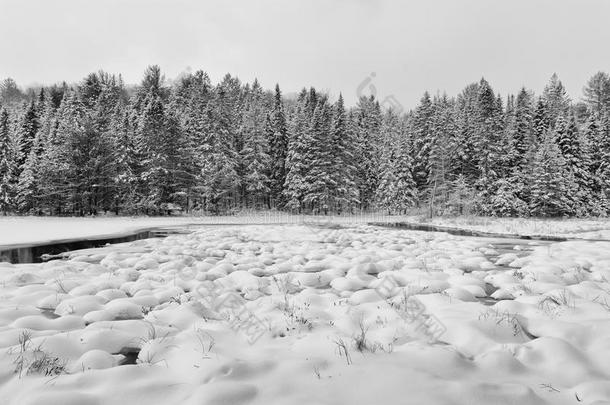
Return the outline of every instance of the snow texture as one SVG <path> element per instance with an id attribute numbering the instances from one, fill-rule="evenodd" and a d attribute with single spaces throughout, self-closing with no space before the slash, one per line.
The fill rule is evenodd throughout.
<path id="1" fill-rule="evenodd" d="M 541 404 L 608 403 L 610 399 L 610 284 L 610 242 L 576 242 L 548 243 L 459 237 L 441 233 L 424 233 L 361 225 L 340 230 L 291 225 L 204 227 L 192 233 L 73 252 L 69 259 L 38 264 L 0 265 L 0 396 L 6 404 L 326 404 Z"/>

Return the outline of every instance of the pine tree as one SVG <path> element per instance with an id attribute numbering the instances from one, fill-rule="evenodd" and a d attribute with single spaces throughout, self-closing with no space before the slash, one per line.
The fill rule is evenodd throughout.
<path id="1" fill-rule="evenodd" d="M 309 171 L 312 163 L 307 158 L 308 151 L 312 142 L 310 139 L 310 133 L 308 129 L 309 124 L 308 105 L 311 101 L 311 92 L 308 96 L 307 90 L 303 89 L 298 98 L 296 109 L 291 119 L 289 130 L 289 143 L 286 163 L 287 173 L 286 180 L 284 186 L 284 193 L 287 203 L 287 208 L 301 212 L 304 198 L 308 190 L 308 186 L 305 178 Z"/>
<path id="2" fill-rule="evenodd" d="M 534 159 L 533 166 L 533 177 L 531 180 L 531 190 L 530 211 L 532 215 L 539 216 L 558 216 L 569 215 L 573 213 L 574 203 L 572 193 L 575 187 L 572 175 L 567 169 L 565 160 L 562 156 L 558 145 L 551 132 L 547 132 L 544 136 Z"/>
<path id="3" fill-rule="evenodd" d="M 73 135 L 82 130 L 82 125 L 85 114 L 84 108 L 79 100 L 75 91 L 71 90 L 64 93 L 64 98 L 57 113 L 57 122 L 56 126 L 46 139 L 43 148 L 43 153 L 40 159 L 38 172 L 39 178 L 39 207 L 57 215 L 63 215 L 69 213 L 75 213 L 77 196 L 75 190 L 75 184 L 70 181 L 74 179 L 74 172 L 77 168 L 73 165 L 71 148 Z"/>
<path id="4" fill-rule="evenodd" d="M 449 209 L 449 212 L 459 215 L 467 215 L 473 212 L 475 204 L 475 193 L 471 186 L 468 183 L 466 176 L 462 174 L 458 174 L 452 182 L 449 198 L 447 205 Z"/>
<path id="5" fill-rule="evenodd" d="M 555 122 L 560 115 L 566 115 L 569 109 L 570 104 L 570 100 L 562 83 L 559 79 L 556 73 L 554 73 L 549 82 L 545 88 L 541 97 L 545 104 L 547 109 L 547 114 L 550 128 L 554 127 Z"/>
<path id="6" fill-rule="evenodd" d="M 511 157 L 511 164 L 517 170 L 521 170 L 527 161 L 527 153 L 535 144 L 532 131 L 532 118 L 533 114 L 532 107 L 532 98 L 529 92 L 523 87 L 517 96 L 514 114 L 514 120 L 509 125 L 508 134 L 512 140 L 514 153 Z"/>
<path id="7" fill-rule="evenodd" d="M 505 137 L 503 133 L 502 120 L 502 108 L 491 87 L 485 79 L 481 79 L 478 90 L 475 119 L 476 123 L 474 135 L 474 144 L 477 155 L 477 179 L 474 186 L 478 192 L 480 208 L 483 212 L 488 214 L 493 212 L 489 206 L 491 198 L 497 190 L 497 181 L 504 177 L 506 169 L 506 163 Z"/>
<path id="8" fill-rule="evenodd" d="M 238 170 L 238 153 L 235 147 L 235 141 L 237 130 L 236 126 L 240 121 L 236 118 L 238 98 L 238 83 L 229 76 L 226 76 L 222 83 L 214 89 L 214 102 L 209 111 L 210 117 L 210 131 L 204 135 L 202 150 L 202 167 L 200 175 L 200 179 L 205 208 L 216 213 L 234 207 L 236 190 L 240 185 Z"/>
<path id="9" fill-rule="evenodd" d="M 18 211 L 24 213 L 41 212 L 41 209 L 45 202 L 42 196 L 40 187 L 42 170 L 41 165 L 42 159 L 48 139 L 53 137 L 57 130 L 58 120 L 56 116 L 56 109 L 53 98 L 48 95 L 52 92 L 43 90 L 40 92 L 36 109 L 39 115 L 39 127 L 33 142 L 29 153 L 22 167 L 18 178 L 17 185 L 16 201 Z"/>
<path id="10" fill-rule="evenodd" d="M 543 99 L 539 98 L 535 108 L 533 119 L 533 133 L 534 135 L 532 143 L 534 147 L 538 145 L 542 140 L 547 131 L 552 130 L 553 125 L 550 116 L 547 105 Z"/>
<path id="11" fill-rule="evenodd" d="M 138 169 L 139 185 L 137 192 L 139 198 L 138 207 L 148 213 L 167 213 L 174 208 L 180 208 L 186 199 L 184 183 L 189 176 L 186 172 L 184 160 L 188 160 L 189 153 L 182 153 L 185 139 L 183 135 L 178 114 L 177 102 L 163 82 L 163 77 L 157 65 L 148 68 L 134 101 L 135 148 L 141 156 Z"/>
<path id="12" fill-rule="evenodd" d="M 380 179 L 375 198 L 377 202 L 378 207 L 386 209 L 391 215 L 394 209 L 395 201 L 397 180 L 396 178 L 394 165 L 396 161 L 393 149 L 388 149 L 382 158 L 382 163 L 380 171 Z"/>
<path id="13" fill-rule="evenodd" d="M 406 138 L 402 137 L 397 144 L 395 167 L 395 173 L 396 181 L 394 189 L 394 209 L 399 212 L 404 214 L 410 208 L 416 205 L 418 196 L 416 184 L 412 174 L 413 170 L 412 164 L 412 160 Z"/>
<path id="14" fill-rule="evenodd" d="M 356 152 L 357 140 L 355 139 L 356 133 L 345 111 L 343 96 L 340 94 L 338 101 L 335 103 L 332 116 L 331 135 L 331 152 L 332 162 L 331 173 L 332 194 L 331 207 L 339 212 L 350 209 L 358 204 L 358 191 L 356 181 Z"/>
<path id="15" fill-rule="evenodd" d="M 156 212 L 161 204 L 167 202 L 170 193 L 167 175 L 167 158 L 163 150 L 167 145 L 165 122 L 165 113 L 163 100 L 158 92 L 154 91 L 154 86 L 144 99 L 143 110 L 139 117 L 137 127 L 137 136 L 143 146 L 143 155 L 141 179 L 143 186 L 140 191 L 141 199 L 139 203 L 141 208 L 147 212 Z"/>
<path id="16" fill-rule="evenodd" d="M 75 133 L 73 139 L 73 159 L 77 168 L 75 176 L 79 185 L 76 191 L 81 198 L 81 212 L 95 214 L 100 211 L 108 211 L 116 207 L 116 179 L 120 168 L 117 164 L 118 152 L 119 148 L 115 131 L 117 129 L 115 121 L 120 120 L 120 111 L 124 98 L 124 90 L 120 78 L 101 71 L 97 73 L 88 75 L 79 87 L 78 91 L 80 100 L 87 110 L 86 116 L 83 120 L 83 130 Z"/>
<path id="17" fill-rule="evenodd" d="M 454 103 L 449 100 L 445 94 L 441 97 L 435 97 L 433 105 L 433 109 L 434 113 L 432 118 L 431 127 L 433 136 L 430 140 L 428 163 L 428 189 L 429 211 L 431 216 L 437 209 L 434 207 L 439 207 L 442 211 L 448 199 L 449 187 L 451 179 L 451 166 L 456 148 L 455 141 L 456 133 L 456 128 L 454 114 Z"/>
<path id="18" fill-rule="evenodd" d="M 22 170 L 19 176 L 17 186 L 16 204 L 18 212 L 27 213 L 33 212 L 37 208 L 36 199 L 38 197 L 37 178 L 37 172 L 39 155 L 32 149 L 22 168 Z"/>
<path id="19" fill-rule="evenodd" d="M 591 111 L 595 114 L 601 115 L 605 112 L 610 112 L 610 76 L 608 73 L 600 71 L 593 75 L 589 80 L 583 90 L 584 94 L 584 100 Z"/>
<path id="20" fill-rule="evenodd" d="M 601 115 L 593 114 L 585 126 L 583 140 L 588 147 L 588 153 L 585 155 L 589 157 L 589 174 L 592 178 L 593 204 L 596 199 L 604 203 L 597 208 L 605 213 L 610 210 L 610 114 L 605 113 Z"/>
<path id="21" fill-rule="evenodd" d="M 356 108 L 357 129 L 358 133 L 357 140 L 357 152 L 360 157 L 359 169 L 357 175 L 357 181 L 359 192 L 359 198 L 361 209 L 368 209 L 373 203 L 379 180 L 379 169 L 382 150 L 380 146 L 381 109 L 379 104 L 372 95 L 370 98 L 361 97 Z"/>
<path id="22" fill-rule="evenodd" d="M 19 155 L 17 162 L 17 166 L 20 171 L 30 153 L 35 138 L 40 126 L 37 107 L 33 99 L 26 109 L 19 124 L 17 132 L 17 136 L 19 144 Z"/>
<path id="23" fill-rule="evenodd" d="M 463 176 L 465 182 L 470 186 L 477 180 L 479 176 L 478 169 L 479 153 L 475 135 L 477 128 L 477 119 L 476 121 L 479 86 L 476 82 L 466 87 L 456 99 L 456 113 L 455 120 L 456 124 L 455 139 L 456 148 L 455 153 L 455 157 L 452 169 L 454 176 Z"/>
<path id="24" fill-rule="evenodd" d="M 21 102 L 25 97 L 22 91 L 18 87 L 16 82 L 11 78 L 7 78 L 0 82 L 0 104 L 7 106 L 11 104 L 15 104 Z"/>
<path id="25" fill-rule="evenodd" d="M 185 207 L 187 211 L 193 208 L 198 209 L 203 207 L 204 190 L 200 179 L 206 156 L 204 150 L 207 146 L 206 141 L 212 126 L 213 108 L 212 104 L 214 95 L 212 86 L 208 75 L 202 71 L 197 71 L 192 75 L 188 75 L 182 78 L 174 93 L 176 112 L 180 117 L 184 140 L 183 148 L 185 155 L 184 163 L 186 176 L 185 180 Z"/>
<path id="26" fill-rule="evenodd" d="M 280 87 L 276 83 L 273 108 L 269 117 L 267 125 L 267 132 L 269 141 L 269 145 L 271 164 L 271 171 L 270 175 L 271 185 L 271 195 L 278 207 L 284 207 L 286 203 L 284 189 L 287 173 L 286 163 L 288 152 L 288 129 Z"/>
<path id="27" fill-rule="evenodd" d="M 14 152 L 12 149 L 12 138 L 9 125 L 9 114 L 5 108 L 0 108 L 0 209 L 5 215 L 11 208 L 13 203 L 12 199 L 13 195 L 14 156 Z"/>
<path id="28" fill-rule="evenodd" d="M 318 99 L 309 127 L 309 138 L 311 142 L 309 145 L 306 156 L 310 163 L 312 168 L 305 174 L 305 180 L 307 187 L 303 202 L 307 204 L 316 212 L 327 211 L 332 203 L 331 198 L 331 191 L 337 187 L 333 177 L 332 168 L 333 163 L 331 129 L 331 110 L 326 97 L 323 96 Z"/>
<path id="29" fill-rule="evenodd" d="M 575 118 L 572 114 L 569 121 L 561 114 L 556 121 L 554 133 L 555 140 L 559 146 L 562 155 L 565 160 L 567 169 L 575 181 L 576 191 L 575 199 L 578 206 L 577 213 L 584 216 L 592 205 L 592 193 L 593 182 L 588 170 L 589 165 L 588 158 L 583 148 L 581 139 L 579 135 Z"/>
<path id="30" fill-rule="evenodd" d="M 522 216 L 527 215 L 528 211 L 527 203 L 520 197 L 521 191 L 521 186 L 510 179 L 503 178 L 496 181 L 494 187 L 496 191 L 490 198 L 490 210 L 493 214 L 493 215 L 505 217 Z"/>
<path id="31" fill-rule="evenodd" d="M 605 170 L 605 155 L 603 133 L 601 119 L 599 115 L 593 114 L 588 119 L 583 128 L 583 141 L 586 147 L 585 152 L 589 159 L 588 171 L 593 181 L 593 190 L 597 195 L 603 192 L 605 180 L 603 174 Z"/>
<path id="32" fill-rule="evenodd" d="M 263 91 L 257 81 L 255 81 L 252 88 L 249 100 L 246 104 L 243 122 L 244 146 L 240 152 L 245 170 L 242 182 L 245 188 L 246 194 L 246 201 L 251 200 L 254 204 L 254 206 L 260 208 L 265 200 L 270 190 L 269 166 L 271 166 L 270 159 L 267 149 L 267 142 L 265 134 L 266 117 L 264 113 L 263 96 Z"/>
<path id="33" fill-rule="evenodd" d="M 404 213 L 410 208 L 414 206 L 417 200 L 417 187 L 412 175 L 412 160 L 410 156 L 406 139 L 396 139 L 397 142 L 389 147 L 385 152 L 382 159 L 382 164 L 380 174 L 380 181 L 376 193 L 376 200 L 379 207 L 386 209 L 390 213 Z"/>
<path id="34" fill-rule="evenodd" d="M 413 152 L 414 157 L 413 170 L 413 176 L 420 194 L 423 195 L 429 184 L 430 173 L 429 172 L 430 167 L 429 158 L 431 146 L 434 141 L 434 135 L 432 126 L 432 122 L 434 111 L 431 98 L 428 92 L 425 92 L 420 101 L 419 105 L 415 111 L 413 119 L 413 129 L 414 133 Z"/>

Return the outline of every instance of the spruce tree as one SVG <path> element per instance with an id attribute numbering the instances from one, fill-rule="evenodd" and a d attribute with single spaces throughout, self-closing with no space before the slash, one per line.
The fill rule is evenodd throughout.
<path id="1" fill-rule="evenodd" d="M 235 141 L 237 130 L 240 121 L 236 115 L 238 111 L 237 106 L 239 99 L 239 83 L 227 75 L 220 84 L 214 89 L 213 104 L 209 111 L 210 117 L 209 124 L 211 130 L 204 135 L 201 149 L 202 166 L 199 178 L 204 201 L 204 207 L 217 214 L 234 206 L 236 191 L 240 185 L 238 170 L 238 153 L 235 147 Z"/>
<path id="2" fill-rule="evenodd" d="M 610 113 L 605 113 L 601 115 L 593 114 L 589 120 L 585 127 L 583 140 L 587 142 L 590 157 L 589 161 L 589 173 L 592 178 L 593 187 L 592 188 L 594 194 L 593 203 L 597 199 L 602 203 L 596 209 L 605 213 L 610 210 Z"/>
<path id="3" fill-rule="evenodd" d="M 408 209 L 415 206 L 418 198 L 417 187 L 412 175 L 413 171 L 412 161 L 406 137 L 402 137 L 398 142 L 396 147 L 395 176 L 396 181 L 394 188 L 394 208 L 397 212 L 405 214 Z"/>
<path id="4" fill-rule="evenodd" d="M 38 208 L 37 203 L 38 191 L 37 182 L 38 154 L 33 150 L 31 150 L 23 166 L 18 179 L 16 198 L 16 206 L 18 211 L 24 213 L 29 213 L 34 211 Z"/>
<path id="5" fill-rule="evenodd" d="M 553 217 L 574 214 L 574 206 L 573 193 L 575 186 L 572 175 L 567 168 L 565 160 L 562 155 L 559 147 L 551 131 L 547 132 L 543 137 L 542 141 L 538 150 L 535 155 L 533 163 L 533 176 L 531 180 L 531 199 L 529 203 L 531 214 L 535 216 L 549 216 Z"/>
<path id="6" fill-rule="evenodd" d="M 452 171 L 455 177 L 462 175 L 464 180 L 469 186 L 474 184 L 479 177 L 478 170 L 479 152 L 476 138 L 477 124 L 476 116 L 477 112 L 477 103 L 479 90 L 479 86 L 476 82 L 467 86 L 456 99 L 456 107 L 455 120 L 456 124 L 455 139 L 456 148 L 454 161 Z"/>
<path id="7" fill-rule="evenodd" d="M 511 157 L 511 163 L 517 170 L 522 169 L 527 160 L 527 153 L 534 144 L 532 122 L 533 111 L 532 110 L 532 98 L 529 92 L 523 87 L 517 96 L 512 125 L 509 129 L 509 135 L 513 143 L 513 149 L 514 153 Z"/>
<path id="8" fill-rule="evenodd" d="M 78 197 L 75 191 L 74 174 L 76 169 L 72 160 L 72 137 L 82 129 L 83 120 L 86 112 L 75 91 L 71 90 L 64 93 L 64 98 L 57 113 L 57 123 L 55 127 L 45 140 L 42 155 L 39 162 L 39 206 L 48 212 L 56 215 L 75 214 L 77 209 L 76 204 Z"/>
<path id="9" fill-rule="evenodd" d="M 434 112 L 431 124 L 431 128 L 433 136 L 430 140 L 430 150 L 428 160 L 428 191 L 427 195 L 430 215 L 434 214 L 434 211 L 443 210 L 448 199 L 451 177 L 451 166 L 453 161 L 456 148 L 456 128 L 454 116 L 454 103 L 449 100 L 445 94 L 441 97 L 435 97 L 433 105 L 434 107 Z"/>
<path id="10" fill-rule="evenodd" d="M 30 153 L 35 138 L 40 126 L 37 108 L 35 101 L 33 99 L 26 109 L 19 123 L 17 131 L 17 136 L 19 144 L 19 151 L 17 165 L 20 171 Z"/>
<path id="11" fill-rule="evenodd" d="M 576 191 L 575 199 L 577 204 L 577 214 L 584 215 L 589 211 L 592 203 L 592 192 L 593 184 L 591 176 L 588 169 L 589 165 L 588 157 L 583 147 L 581 138 L 579 134 L 575 118 L 572 114 L 568 121 L 562 114 L 557 119 L 554 132 L 554 136 L 559 146 L 562 155 L 565 160 L 567 169 L 575 181 Z"/>
<path id="12" fill-rule="evenodd" d="M 553 128 L 558 117 L 567 114 L 570 104 L 570 100 L 562 83 L 559 79 L 556 73 L 554 73 L 546 87 L 544 89 L 541 97 L 545 104 L 547 109 L 547 113 L 550 128 Z"/>
<path id="13" fill-rule="evenodd" d="M 14 157 L 14 152 L 12 149 L 12 138 L 9 125 L 9 115 L 6 109 L 0 107 L 0 210 L 5 214 L 11 209 L 13 202 L 12 200 L 13 194 Z"/>
<path id="14" fill-rule="evenodd" d="M 477 155 L 477 178 L 475 186 L 480 198 L 478 202 L 482 211 L 487 214 L 491 213 L 490 200 L 497 188 L 497 181 L 503 178 L 506 166 L 506 154 L 504 142 L 506 138 L 503 133 L 502 120 L 502 110 L 490 85 L 485 79 L 481 79 L 478 90 L 475 120 L 474 144 Z"/>
<path id="15" fill-rule="evenodd" d="M 249 99 L 246 104 L 243 125 L 244 144 L 243 148 L 240 152 L 245 172 L 242 180 L 246 193 L 246 202 L 252 202 L 254 207 L 258 208 L 262 208 L 270 189 L 269 169 L 271 165 L 267 142 L 265 132 L 266 123 L 265 118 L 263 100 L 263 91 L 256 80 L 253 85 Z"/>
<path id="16" fill-rule="evenodd" d="M 11 78 L 6 78 L 0 82 L 0 104 L 7 106 L 14 104 L 20 103 L 25 97 L 22 91 L 18 87 L 16 82 Z"/>
<path id="17" fill-rule="evenodd" d="M 335 210 L 339 212 L 351 209 L 359 203 L 358 198 L 358 191 L 356 181 L 356 151 L 357 141 L 355 137 L 356 133 L 346 112 L 342 95 L 340 94 L 338 101 L 335 104 L 333 109 L 331 131 L 331 149 L 332 163 L 331 171 L 332 183 L 331 207 Z"/>
<path id="18" fill-rule="evenodd" d="M 379 178 L 379 169 L 382 150 L 380 144 L 381 109 L 379 104 L 372 95 L 371 97 L 361 97 L 356 108 L 357 129 L 358 133 L 357 144 L 357 152 L 360 157 L 360 162 L 357 177 L 357 182 L 359 190 L 359 195 L 360 207 L 368 210 L 374 201 L 375 193 L 378 186 Z"/>
<path id="19" fill-rule="evenodd" d="M 593 75 L 589 80 L 583 90 L 584 94 L 584 100 L 591 111 L 595 114 L 600 115 L 606 112 L 610 112 L 610 76 L 608 73 L 600 71 Z"/>
<path id="20" fill-rule="evenodd" d="M 430 167 L 429 159 L 431 146 L 434 141 L 433 124 L 432 122 L 434 111 L 431 98 L 428 92 L 425 92 L 420 101 L 419 105 L 416 109 L 413 118 L 413 135 L 414 139 L 413 144 L 413 154 L 414 158 L 413 167 L 413 176 L 420 194 L 424 194 L 429 184 L 429 179 L 430 175 L 429 171 Z"/>
<path id="21" fill-rule="evenodd" d="M 286 163 L 288 152 L 288 129 L 280 87 L 276 83 L 273 107 L 267 125 L 267 132 L 269 141 L 269 145 L 271 165 L 270 182 L 271 180 L 271 195 L 274 200 L 276 205 L 281 208 L 286 204 L 284 189 L 287 173 Z"/>
<path id="22" fill-rule="evenodd" d="M 289 138 L 288 151 L 286 163 L 287 173 L 286 180 L 284 186 L 284 194 L 287 202 L 285 207 L 300 212 L 303 208 L 303 201 L 308 189 L 308 185 L 305 178 L 310 169 L 311 165 L 307 155 L 311 144 L 309 128 L 309 124 L 308 105 L 310 97 L 305 89 L 300 92 L 295 111 L 291 118 L 289 128 Z"/>
<path id="23" fill-rule="evenodd" d="M 309 133 L 310 142 L 306 156 L 312 166 L 305 176 L 305 180 L 307 187 L 303 201 L 311 207 L 315 212 L 328 211 L 333 203 L 331 199 L 331 193 L 336 187 L 335 179 L 333 175 L 333 149 L 331 127 L 331 110 L 328 102 L 325 96 L 319 97 L 308 129 Z"/>
<path id="24" fill-rule="evenodd" d="M 537 146 L 541 142 L 547 131 L 552 130 L 553 126 L 548 107 L 546 103 L 543 98 L 539 98 L 536 105 L 533 118 L 533 132 L 534 136 L 533 139 L 532 146 Z"/>
<path id="25" fill-rule="evenodd" d="M 397 181 L 395 173 L 395 169 L 394 165 L 396 161 L 393 149 L 387 149 L 382 158 L 382 162 L 380 170 L 380 179 L 375 198 L 377 203 L 377 206 L 388 211 L 389 214 L 392 214 L 394 209 L 396 192 Z"/>
<path id="26" fill-rule="evenodd" d="M 212 126 L 214 92 L 208 75 L 202 71 L 197 71 L 192 75 L 188 75 L 182 78 L 174 93 L 176 112 L 180 117 L 184 140 L 185 163 L 185 172 L 187 176 L 185 184 L 185 205 L 187 210 L 204 208 L 203 200 L 204 192 L 201 177 L 202 170 L 206 159 L 206 154 L 204 150 L 208 147 L 206 143 Z"/>

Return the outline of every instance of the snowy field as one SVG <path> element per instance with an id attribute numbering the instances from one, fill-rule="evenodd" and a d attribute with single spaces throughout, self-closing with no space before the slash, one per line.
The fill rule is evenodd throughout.
<path id="1" fill-rule="evenodd" d="M 2 404 L 164 404 L 578 404 L 610 404 L 610 242 L 534 243 L 453 236 L 443 233 L 424 233 L 361 225 L 338 230 L 295 225 L 206 226 L 192 233 L 140 241 L 77 252 L 67 260 L 17 265 L 0 263 L 0 396 Z"/>

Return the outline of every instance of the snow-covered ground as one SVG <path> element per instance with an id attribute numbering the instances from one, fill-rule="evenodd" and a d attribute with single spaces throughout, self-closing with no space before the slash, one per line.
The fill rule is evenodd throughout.
<path id="1" fill-rule="evenodd" d="M 610 218 L 595 218 L 591 219 L 579 218 L 558 219 L 554 218 L 502 218 L 467 216 L 459 216 L 457 217 L 437 217 L 430 219 L 422 217 L 410 217 L 406 220 L 411 222 L 426 223 L 443 226 L 487 232 L 506 234 L 563 236 L 571 238 L 610 239 Z"/>
<path id="2" fill-rule="evenodd" d="M 23 244 L 39 244 L 57 241 L 83 238 L 110 237 L 129 233 L 148 228 L 211 224 L 305 224 L 313 226 L 332 224 L 352 225 L 373 222 L 395 222 L 409 220 L 413 217 L 378 214 L 311 216 L 292 215 L 285 212 L 261 211 L 231 216 L 138 217 L 66 217 L 0 216 L 0 246 Z"/>
<path id="3" fill-rule="evenodd" d="M 0 263 L 0 396 L 3 404 L 317 404 L 610 404 L 610 242 L 569 242 L 545 244 L 458 237 L 442 233 L 424 233 L 360 225 L 343 229 L 325 229 L 294 225 L 204 227 L 191 234 L 150 239 L 74 253 L 69 260 L 17 265 Z"/>
<path id="4" fill-rule="evenodd" d="M 352 226 L 369 223 L 394 223 L 401 222 L 422 223 L 495 233 L 527 235 L 546 235 L 596 239 L 610 239 L 610 219 L 548 219 L 526 218 L 500 218 L 464 216 L 460 217 L 438 217 L 431 219 L 419 216 L 405 215 L 387 215 L 380 213 L 357 215 L 301 216 L 278 212 L 267 212 L 263 211 L 233 216 L 140 217 L 30 217 L 0 217 L 0 246 L 23 244 L 38 244 L 61 240 L 101 237 L 110 237 L 129 233 L 146 228 L 214 224 L 305 224 L 313 226 L 334 224 L 345 226 Z"/>
<path id="5" fill-rule="evenodd" d="M 186 217 L 96 217 L 89 218 L 77 217 L 12 217 L 0 217 L 0 245 L 25 244 L 32 244 L 49 242 L 59 240 L 85 238 L 90 237 L 119 235 L 141 229 L 153 227 L 181 225 L 196 222 L 197 219 Z"/>

